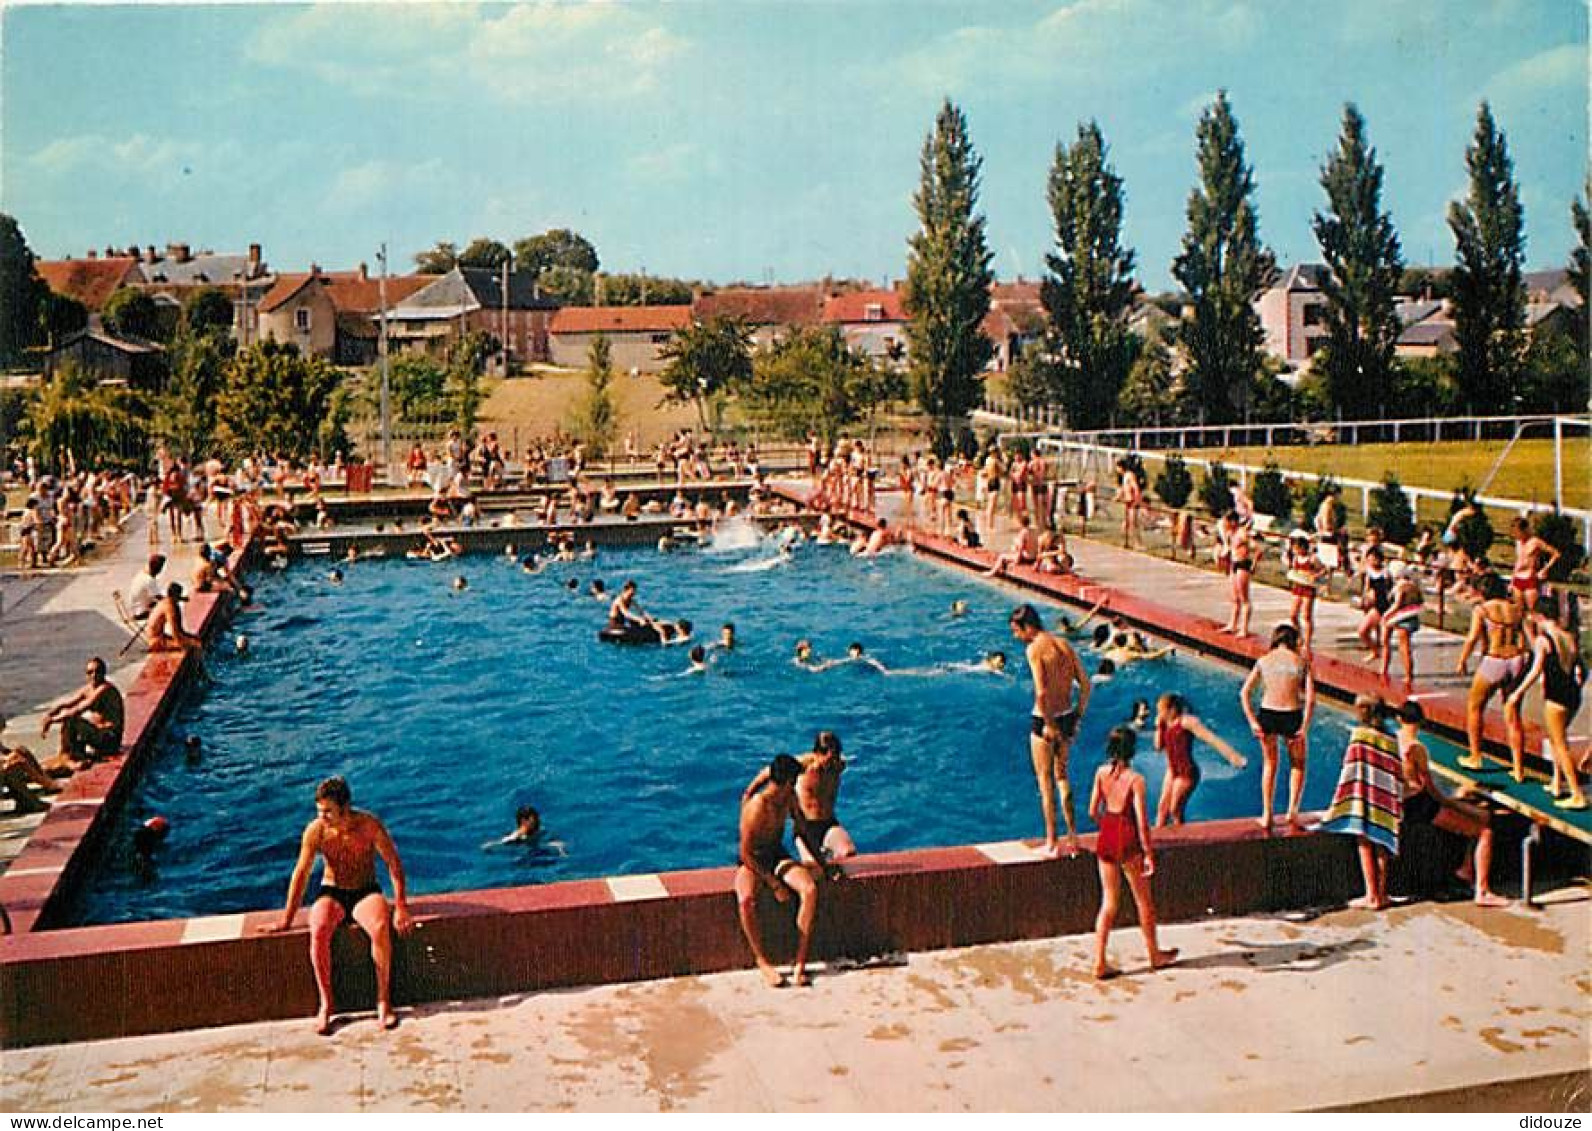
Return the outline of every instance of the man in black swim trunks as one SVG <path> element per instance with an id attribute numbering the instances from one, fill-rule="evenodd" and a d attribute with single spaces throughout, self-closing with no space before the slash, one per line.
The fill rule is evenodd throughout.
<path id="1" fill-rule="evenodd" d="M 50 773 L 72 773 L 91 765 L 96 758 L 113 756 L 119 752 L 123 735 L 125 707 L 122 695 L 115 685 L 107 680 L 107 664 L 101 657 L 91 657 L 85 665 L 86 682 L 76 692 L 53 705 L 42 718 L 41 736 L 47 737 L 51 726 L 60 727 L 60 742 L 57 756 L 43 767 Z"/>
<path id="2" fill-rule="evenodd" d="M 1068 643 L 1044 630 L 1037 610 L 1025 603 L 1012 612 L 1009 623 L 1014 637 L 1022 642 L 1033 674 L 1035 693 L 1031 724 L 1030 751 L 1039 792 L 1046 834 L 1045 855 L 1053 858 L 1058 855 L 1055 792 L 1059 793 L 1067 834 L 1069 857 L 1078 855 L 1074 806 L 1067 769 L 1070 746 L 1091 695 L 1091 680 Z"/>
<path id="3" fill-rule="evenodd" d="M 805 970 L 817 909 L 819 889 L 813 874 L 789 856 L 782 837 L 786 821 L 790 820 L 814 860 L 823 860 L 823 846 L 815 841 L 797 802 L 795 785 L 803 767 L 793 756 L 781 754 L 746 789 L 741 806 L 739 867 L 733 880 L 741 927 L 751 948 L 757 968 L 769 986 L 780 989 L 787 981 L 765 954 L 757 914 L 757 894 L 766 885 L 779 903 L 786 903 L 794 891 L 799 901 L 796 923 L 799 939 L 791 977 L 798 987 L 810 983 Z M 834 879 L 839 870 L 830 865 L 829 875 Z"/>
<path id="4" fill-rule="evenodd" d="M 337 926 L 350 916 L 368 935 L 375 967 L 378 1019 L 384 1029 L 396 1028 L 397 1018 L 390 1004 L 391 928 L 406 936 L 413 926 L 406 898 L 406 881 L 399 855 L 384 826 L 374 815 L 351 808 L 351 791 L 341 776 L 324 780 L 315 791 L 317 815 L 305 828 L 282 919 L 261 929 L 277 933 L 291 929 L 317 855 L 325 859 L 323 878 L 309 914 L 311 960 L 320 1000 L 315 1029 L 322 1036 L 331 1032 L 333 1006 L 331 940 Z M 392 923 L 389 929 L 389 908 L 375 879 L 375 856 L 383 859 L 393 883 Z"/>

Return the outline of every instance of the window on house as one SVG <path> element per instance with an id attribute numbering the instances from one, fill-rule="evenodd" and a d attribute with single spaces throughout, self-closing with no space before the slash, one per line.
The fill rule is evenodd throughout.
<path id="1" fill-rule="evenodd" d="M 878 303 L 868 303 L 865 307 L 865 320 L 870 322 L 883 321 L 884 317 L 884 310 L 882 304 Z"/>
<path id="2" fill-rule="evenodd" d="M 655 345 L 662 345 L 667 343 L 670 339 L 671 335 L 667 334 L 652 334 L 650 338 L 651 343 Z"/>
<path id="3" fill-rule="evenodd" d="M 1320 326 L 1325 324 L 1326 316 L 1326 309 L 1323 304 L 1315 303 L 1305 304 L 1302 311 L 1303 325 L 1307 327 Z"/>
<path id="4" fill-rule="evenodd" d="M 301 307 L 295 310 L 294 318 L 295 328 L 298 332 L 305 333 L 309 333 L 311 326 L 311 313 L 309 309 Z"/>

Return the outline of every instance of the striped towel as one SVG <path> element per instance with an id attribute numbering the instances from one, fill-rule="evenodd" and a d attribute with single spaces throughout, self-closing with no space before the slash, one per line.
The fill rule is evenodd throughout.
<path id="1" fill-rule="evenodd" d="M 1334 799 L 1321 824 L 1322 830 L 1365 838 L 1396 856 L 1399 849 L 1399 828 L 1402 815 L 1402 763 L 1394 737 L 1367 726 L 1358 726 L 1351 733 Z"/>

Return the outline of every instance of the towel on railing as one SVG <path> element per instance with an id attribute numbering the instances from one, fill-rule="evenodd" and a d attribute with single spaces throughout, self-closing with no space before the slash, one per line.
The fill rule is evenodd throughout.
<path id="1" fill-rule="evenodd" d="M 1325 831 L 1363 837 L 1397 855 L 1399 848 L 1399 828 L 1402 816 L 1403 781 L 1402 764 L 1395 738 L 1370 727 L 1358 725 L 1351 733 L 1335 795 L 1321 825 Z"/>

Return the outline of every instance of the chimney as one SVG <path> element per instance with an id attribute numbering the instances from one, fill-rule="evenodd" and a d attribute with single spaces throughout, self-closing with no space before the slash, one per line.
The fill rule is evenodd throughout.
<path id="1" fill-rule="evenodd" d="M 358 266 L 358 276 L 360 281 L 364 282 L 368 281 L 368 268 L 366 262 L 360 262 Z"/>
<path id="2" fill-rule="evenodd" d="M 260 273 L 261 263 L 261 244 L 251 242 L 248 246 L 248 275 L 252 278 Z"/>
<path id="3" fill-rule="evenodd" d="M 110 245 L 106 245 L 103 253 L 105 258 L 112 258 L 123 254 Z"/>
<path id="4" fill-rule="evenodd" d="M 167 243 L 167 256 L 177 263 L 186 263 L 190 258 L 190 246 L 184 243 Z"/>
<path id="5" fill-rule="evenodd" d="M 89 260 L 94 260 L 98 258 L 98 254 L 95 248 L 89 248 L 86 254 Z"/>
<path id="6" fill-rule="evenodd" d="M 149 264 L 153 264 L 159 262 L 161 258 L 156 249 L 153 245 L 148 245 L 144 252 L 144 261 Z M 136 253 L 136 249 L 131 249 Z"/>
<path id="7" fill-rule="evenodd" d="M 309 269 L 309 274 L 313 277 L 318 277 L 321 272 L 318 263 L 314 263 L 312 262 Z"/>

